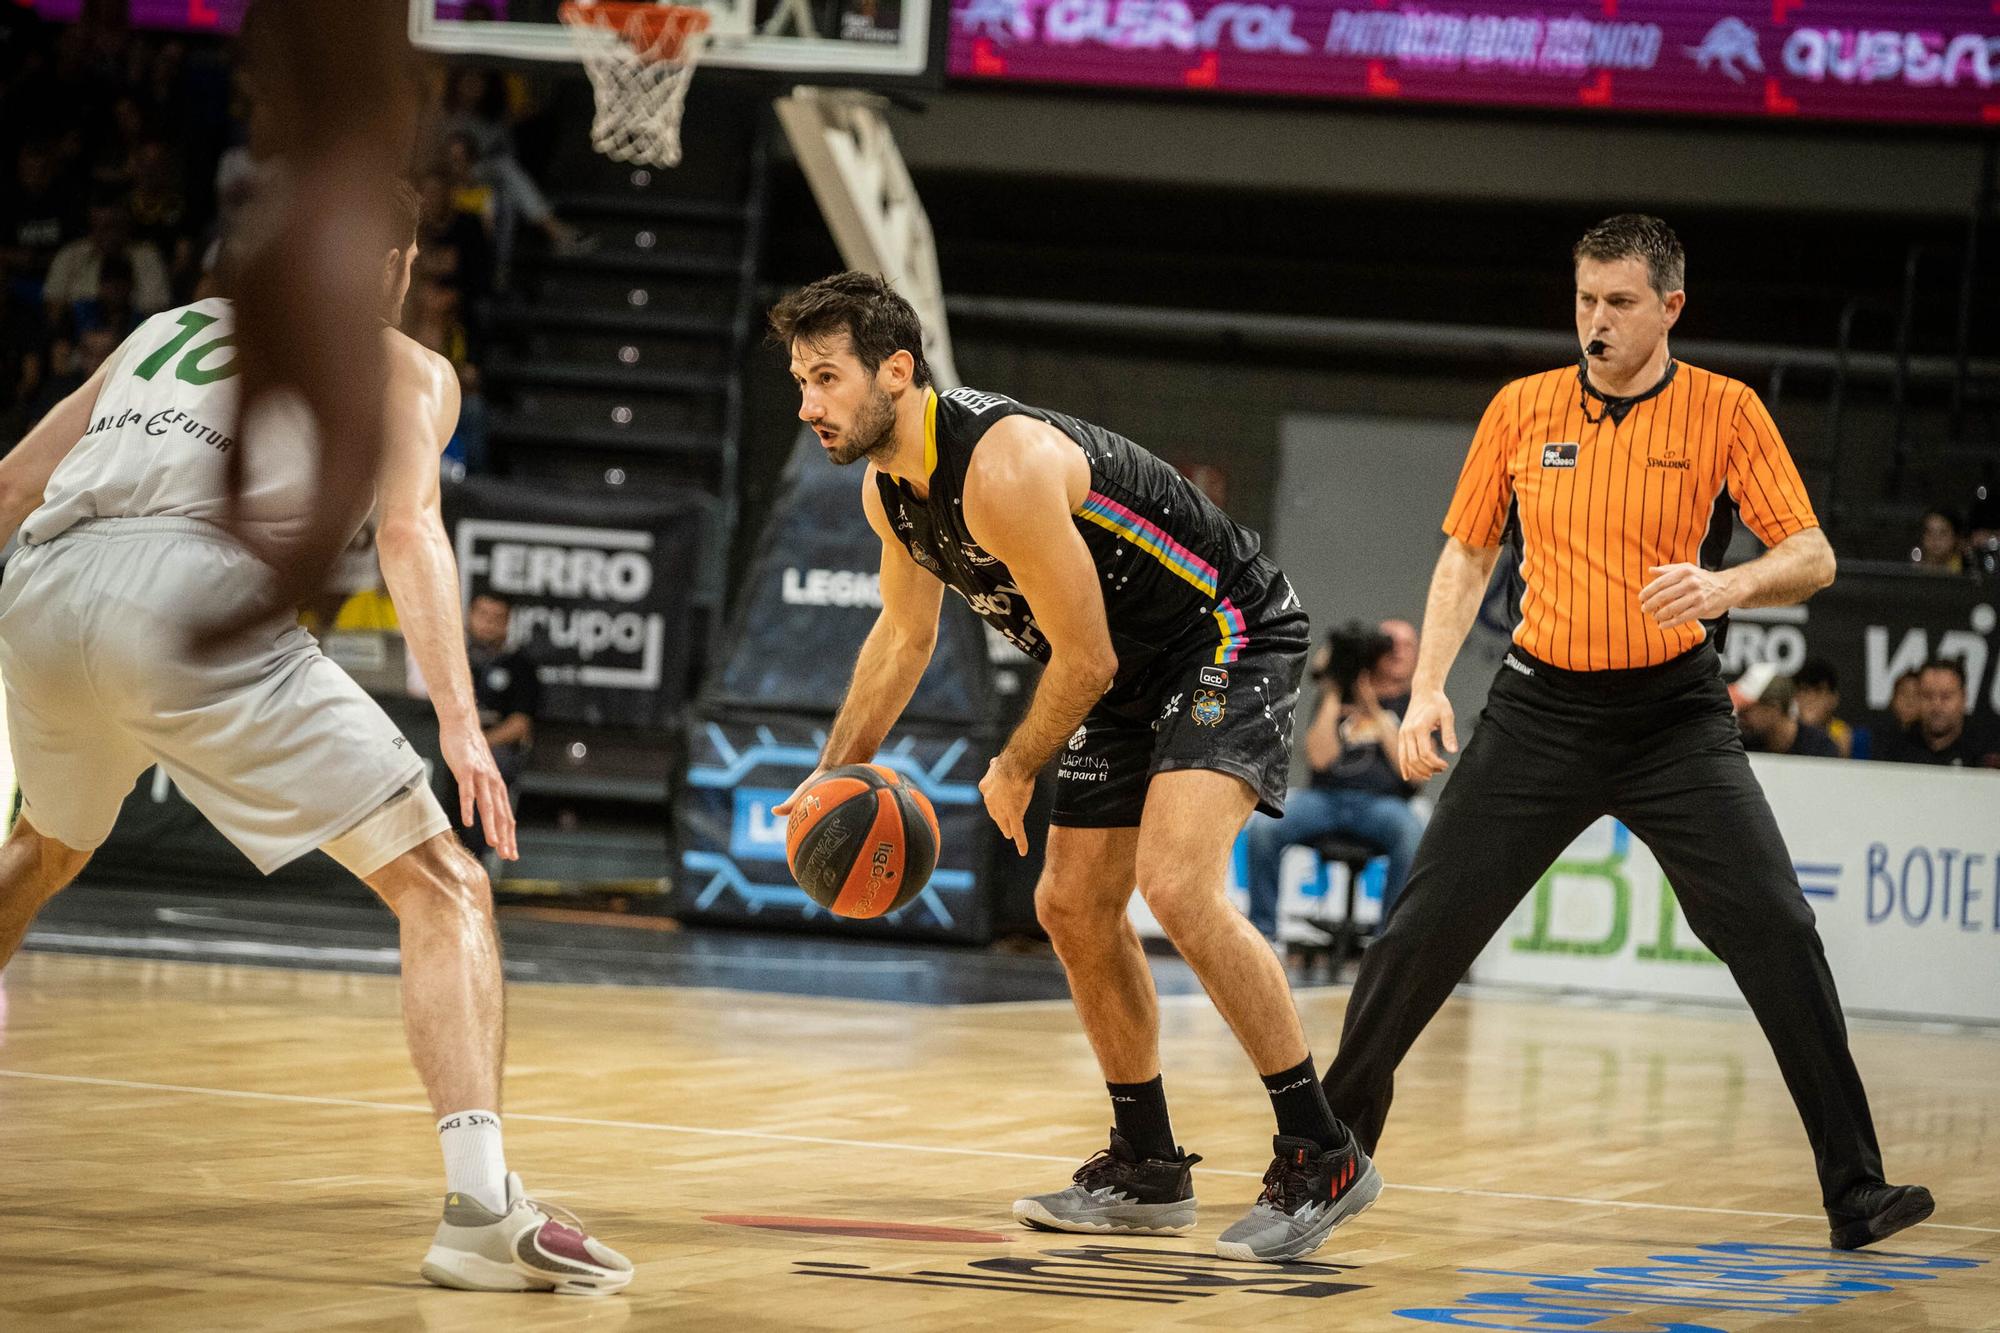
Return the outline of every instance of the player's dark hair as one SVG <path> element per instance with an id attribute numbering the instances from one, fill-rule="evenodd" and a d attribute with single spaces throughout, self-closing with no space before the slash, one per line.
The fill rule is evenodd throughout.
<path id="1" fill-rule="evenodd" d="M 398 180 L 389 196 L 389 217 L 398 249 L 406 249 L 417 242 L 422 213 L 422 199 L 416 188 L 407 180 Z"/>
<path id="2" fill-rule="evenodd" d="M 1944 671 L 1956 676 L 1962 691 L 1967 687 L 1967 674 L 1964 664 L 1957 659 L 1936 657 L 1926 662 L 1920 669 L 1920 673 L 1927 673 L 1933 671 Z"/>
<path id="3" fill-rule="evenodd" d="M 843 332 L 849 335 L 855 356 L 871 375 L 896 351 L 907 351 L 914 360 L 913 383 L 922 388 L 932 384 L 932 373 L 924 354 L 921 322 L 913 307 L 879 275 L 850 270 L 818 280 L 789 294 L 768 312 L 771 343 L 788 348 L 796 340 L 816 346 L 832 335 Z"/>
<path id="4" fill-rule="evenodd" d="M 1588 259 L 1603 262 L 1613 262 L 1625 259 L 1640 259 L 1646 263 L 1650 286 L 1663 298 L 1670 292 L 1684 289 L 1685 279 L 1685 254 L 1678 237 L 1666 223 L 1657 217 L 1636 213 L 1613 216 L 1590 228 L 1573 248 L 1573 263 Z"/>

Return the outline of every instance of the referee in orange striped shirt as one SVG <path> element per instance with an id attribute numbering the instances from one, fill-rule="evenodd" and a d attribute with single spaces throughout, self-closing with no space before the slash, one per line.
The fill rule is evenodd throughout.
<path id="1" fill-rule="evenodd" d="M 1443 527 L 1448 539 L 1430 585 L 1419 661 L 1398 745 L 1402 770 L 1413 781 L 1444 771 L 1433 733 L 1455 752 L 1454 718 L 1442 686 L 1478 608 L 1511 513 L 1518 522 L 1524 584 L 1520 620 L 1477 727 L 1428 827 L 1403 895 L 1359 970 L 1337 1057 L 1324 1078 L 1330 1105 L 1372 1155 L 1389 1109 L 1395 1067 L 1472 961 L 1558 854 L 1602 815 L 1618 817 L 1656 854 L 1696 934 L 1730 969 L 1768 1038 L 1811 1140 L 1834 1247 L 1856 1249 L 1929 1217 L 1934 1201 L 1922 1186 L 1889 1186 L 1824 952 L 1781 833 L 1749 766 L 1706 626 L 1735 608 L 1796 604 L 1833 580 L 1836 562 L 1767 409 L 1745 384 L 1673 360 L 1667 336 L 1684 307 L 1684 253 L 1674 233 L 1655 217 L 1622 215 L 1592 228 L 1574 248 L 1579 362 L 1504 387 L 1481 420 Z M 1735 569 L 1714 569 L 1729 538 L 1732 504 L 1769 550 Z"/>

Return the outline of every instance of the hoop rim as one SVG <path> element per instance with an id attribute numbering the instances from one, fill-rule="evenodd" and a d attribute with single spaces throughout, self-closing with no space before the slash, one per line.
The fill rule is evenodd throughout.
<path id="1" fill-rule="evenodd" d="M 573 28 L 592 28 L 614 34 L 632 45 L 641 56 L 669 61 L 678 57 L 687 39 L 708 29 L 712 18 L 706 9 L 697 5 L 652 3 L 648 0 L 597 0 L 593 3 L 565 0 L 557 11 L 562 22 Z"/>

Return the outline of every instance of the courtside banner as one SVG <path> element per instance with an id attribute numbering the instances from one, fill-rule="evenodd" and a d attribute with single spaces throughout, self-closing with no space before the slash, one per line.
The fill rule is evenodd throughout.
<path id="1" fill-rule="evenodd" d="M 882 544 L 866 520 L 861 501 L 862 468 L 830 465 L 816 436 L 803 430 L 783 474 L 723 640 L 719 665 L 703 687 L 705 706 L 781 708 L 830 717 L 844 701 L 860 648 L 879 617 Z M 1011 718 L 1010 701 L 1020 698 L 1035 664 L 1003 641 L 990 647 L 988 631 L 957 595 L 946 594 L 940 613 L 939 632 L 929 666 L 902 718 L 906 721 L 935 721 L 970 728 L 997 726 Z"/>
<path id="2" fill-rule="evenodd" d="M 1987 0 L 1615 0 L 1573 6 L 1500 0 L 1381 4 L 1363 0 L 951 0 L 948 72 L 960 78 L 1367 100 L 1626 110 L 1751 117 L 1981 124 L 2000 119 L 2000 15 Z"/>
<path id="3" fill-rule="evenodd" d="M 1850 1012 L 2000 1022 L 2000 772 L 1760 755 L 1750 761 L 1770 800 L 1816 920 L 1844 1007 Z M 1651 852 L 1619 822 L 1603 818 L 1568 848 L 1506 923 L 1472 968 L 1473 980 L 1629 995 L 1735 1000 L 1740 994 L 1726 968 L 1695 938 Z"/>
<path id="4" fill-rule="evenodd" d="M 785 713 L 704 709 L 695 715 L 689 733 L 689 769 L 676 805 L 683 859 L 674 886 L 674 915 L 683 919 L 730 922 L 779 929 L 816 929 L 856 936 L 915 938 L 983 942 L 989 938 L 999 877 L 990 873 L 999 839 L 976 788 L 994 746 L 987 738 L 937 725 L 898 726 L 873 761 L 898 771 L 931 801 L 940 829 L 939 861 L 924 892 L 901 910 L 876 920 L 838 919 L 804 895 L 789 872 L 786 856 L 787 821 L 770 813 L 815 769 L 826 738 L 825 723 Z"/>
<path id="5" fill-rule="evenodd" d="M 505 599 L 512 608 L 511 638 L 538 661 L 545 718 L 597 726 L 663 727 L 676 717 L 685 694 L 691 597 L 708 503 L 698 492 L 663 489 L 630 498 L 474 477 L 444 488 L 444 506 L 466 597 L 489 593 Z"/>

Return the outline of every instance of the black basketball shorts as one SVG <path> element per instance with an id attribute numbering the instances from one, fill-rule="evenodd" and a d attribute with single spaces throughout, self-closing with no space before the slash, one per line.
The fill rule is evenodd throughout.
<path id="1" fill-rule="evenodd" d="M 1280 575 L 1265 600 L 1266 613 L 1250 620 L 1241 646 L 1219 654 L 1215 642 L 1168 661 L 1147 675 L 1146 692 L 1130 702 L 1100 701 L 1059 754 L 1051 824 L 1058 827 L 1105 828 L 1138 826 L 1152 776 L 1185 768 L 1211 770 L 1239 777 L 1256 793 L 1258 810 L 1282 816 L 1288 788 L 1295 715 L 1310 644 L 1309 620 Z"/>

